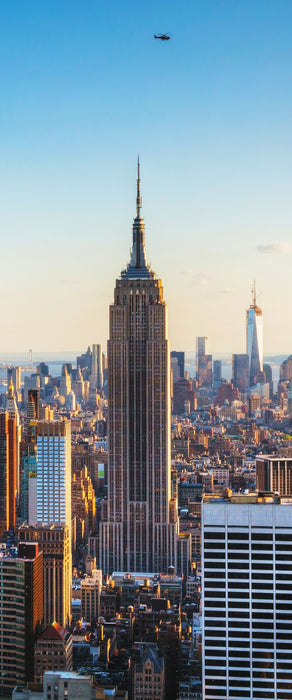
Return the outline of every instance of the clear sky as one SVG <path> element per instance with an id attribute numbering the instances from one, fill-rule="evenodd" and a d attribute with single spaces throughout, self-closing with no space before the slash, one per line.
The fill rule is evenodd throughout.
<path id="1" fill-rule="evenodd" d="M 169 308 L 169 335 L 173 349 L 194 350 L 196 335 L 208 335 L 212 352 L 245 352 L 245 312 L 250 301 L 253 278 L 257 283 L 259 304 L 264 308 L 264 352 L 292 352 L 291 304 L 292 300 L 292 113 L 292 0 L 60 0 L 0 0 L 0 82 L 1 199 L 0 218 L 1 242 L 1 351 L 19 351 L 31 347 L 34 351 L 81 349 L 96 341 L 105 345 L 108 334 L 108 306 L 112 300 L 115 280 L 128 261 L 135 204 L 136 160 L 140 153 L 147 254 L 154 270 L 162 279 Z M 169 32 L 173 38 L 168 43 L 154 40 L 154 32 Z"/>

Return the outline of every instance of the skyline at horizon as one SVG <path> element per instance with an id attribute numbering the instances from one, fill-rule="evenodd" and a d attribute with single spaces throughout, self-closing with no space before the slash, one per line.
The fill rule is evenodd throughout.
<path id="1" fill-rule="evenodd" d="M 291 242 L 292 211 L 290 202 L 292 141 L 290 128 L 292 99 L 287 87 L 291 71 L 292 55 L 289 28 L 292 18 L 292 6 L 285 0 L 265 0 L 218 4 L 213 0 L 207 0 L 203 7 L 195 7 L 187 0 L 181 3 L 149 0 L 147 7 L 138 6 L 131 0 L 122 8 L 115 0 L 107 6 L 93 0 L 81 7 L 77 0 L 43 6 L 31 0 L 24 7 L 19 3 L 1 8 L 2 108 L 0 113 L 2 158 L 1 185 L 3 202 L 0 215 L 2 264 L 0 287 L 3 299 L 10 301 L 2 306 L 2 353 L 17 352 L 17 348 L 39 347 L 39 353 L 100 342 L 105 350 L 108 337 L 108 313 L 114 282 L 128 263 L 135 204 L 135 160 L 140 153 L 147 258 L 162 283 L 169 314 L 169 336 L 171 349 L 195 348 L 195 337 L 207 335 L 212 355 L 245 352 L 245 315 L 251 301 L 251 287 L 255 278 L 264 321 L 264 355 L 291 353 L 292 335 L 286 312 L 292 301 Z M 152 35 L 161 29 L 172 34 L 171 42 L 155 42 Z"/>

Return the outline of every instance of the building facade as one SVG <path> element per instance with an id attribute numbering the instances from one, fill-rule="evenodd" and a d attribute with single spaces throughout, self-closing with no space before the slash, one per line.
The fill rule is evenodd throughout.
<path id="1" fill-rule="evenodd" d="M 220 360 L 214 360 L 213 363 L 213 387 L 216 391 L 217 390 L 221 384 L 222 380 L 222 361 Z"/>
<path id="2" fill-rule="evenodd" d="M 177 360 L 178 367 L 179 373 L 179 378 L 180 378 L 184 379 L 185 375 L 185 353 L 182 351 L 171 351 L 171 360 Z"/>
<path id="3" fill-rule="evenodd" d="M 133 687 L 132 694 L 133 700 L 153 700 L 155 697 L 160 700 L 165 697 L 165 671 L 163 654 L 159 654 L 156 644 L 152 643 L 148 643 L 143 646 L 142 643 L 138 648 L 136 654 L 136 661 L 133 665 Z"/>
<path id="4" fill-rule="evenodd" d="M 10 445 L 11 445 L 10 450 L 13 449 L 13 455 L 11 455 L 12 460 L 15 464 L 15 485 L 17 500 L 20 493 L 20 451 L 21 433 L 20 418 L 13 383 L 11 376 L 7 399 L 6 408 L 9 418 Z"/>
<path id="5" fill-rule="evenodd" d="M 37 521 L 45 525 L 56 524 L 65 524 L 71 527 L 71 426 L 70 421 L 50 421 L 42 420 L 37 423 Z"/>
<path id="6" fill-rule="evenodd" d="M 283 457 L 265 455 L 256 457 L 256 470 L 257 488 L 261 491 L 268 491 L 276 493 L 280 495 L 292 495 L 292 459 Z"/>
<path id="7" fill-rule="evenodd" d="M 96 624 L 99 616 L 100 598 L 100 594 L 102 586 L 102 571 L 94 569 L 91 576 L 86 576 L 81 582 L 81 617 L 88 622 Z"/>
<path id="8" fill-rule="evenodd" d="M 244 353 L 240 354 L 232 354 L 232 382 L 234 386 L 238 388 L 241 392 L 245 391 L 249 384 L 250 379 L 249 370 L 249 355 Z"/>
<path id="9" fill-rule="evenodd" d="M 44 582 L 44 624 L 49 625 L 56 621 L 65 628 L 71 620 L 71 596 L 72 574 L 71 540 L 69 527 L 64 525 L 47 525 L 37 524 L 36 526 L 24 525 L 19 529 L 19 538 L 21 542 L 38 542 L 40 550 L 43 554 Z"/>
<path id="10" fill-rule="evenodd" d="M 144 222 L 140 215 L 141 204 L 139 166 L 138 167 L 137 196 L 137 210 L 133 228 L 133 244 L 130 262 L 117 281 L 114 294 L 114 302 L 110 309 L 110 338 L 108 344 L 108 425 L 109 443 L 108 466 L 108 498 L 100 526 L 100 553 L 99 566 L 104 572 L 121 571 L 166 571 L 171 564 L 177 565 L 177 504 L 171 499 L 170 466 L 170 365 L 169 342 L 167 338 L 167 308 L 163 296 L 162 284 L 147 262 L 144 241 Z"/>
<path id="11" fill-rule="evenodd" d="M 17 437 L 18 433 L 16 419 L 6 411 L 0 413 L 0 537 L 8 530 L 14 531 L 16 519 L 16 500 L 17 478 Z"/>
<path id="12" fill-rule="evenodd" d="M 234 496 L 229 499 L 212 499 L 202 504 L 202 589 L 203 623 L 203 700 L 232 700 L 238 698 L 276 700 L 292 698 L 292 681 L 291 664 L 292 642 L 289 632 L 292 618 L 292 601 L 291 596 L 292 574 L 291 556 L 292 544 L 292 504 L 290 499 L 254 495 L 243 497 Z"/>
<path id="13" fill-rule="evenodd" d="M 96 505 L 95 492 L 93 488 L 91 479 L 86 466 L 84 466 L 80 471 L 76 471 L 72 476 L 71 498 L 72 502 L 72 521 L 75 517 L 76 529 L 76 537 L 77 545 L 82 544 L 86 545 L 88 541 L 88 535 L 94 531 L 95 531 L 95 515 Z"/>
<path id="14" fill-rule="evenodd" d="M 43 615 L 43 556 L 39 553 L 37 544 L 25 546 L 20 544 L 17 558 L 5 557 L 0 558 L 0 670 L 0 695 L 13 690 L 16 684 L 34 680 L 34 645 L 36 634 L 42 623 Z"/>
<path id="15" fill-rule="evenodd" d="M 99 344 L 93 344 L 92 349 L 92 356 L 91 369 L 90 382 L 93 387 L 99 390 L 103 389 L 103 367 L 102 346 Z"/>
<path id="16" fill-rule="evenodd" d="M 72 671 L 73 667 L 73 646 L 71 633 L 56 622 L 48 626 L 38 638 L 36 642 L 34 653 L 34 678 L 35 682 L 42 682 L 45 671 L 57 671 L 61 670 Z"/>

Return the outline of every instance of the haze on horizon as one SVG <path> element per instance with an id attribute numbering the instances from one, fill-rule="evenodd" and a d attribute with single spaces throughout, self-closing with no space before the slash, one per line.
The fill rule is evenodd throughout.
<path id="1" fill-rule="evenodd" d="M 290 0 L 232 0 L 203 2 L 150 0 L 146 3 L 66 0 L 16 2 L 1 4 L 0 13 L 1 93 L 1 194 L 1 353 L 32 348 L 42 352 L 64 351 L 100 341 L 105 349 L 108 336 L 108 306 L 112 302 L 115 280 L 128 261 L 135 208 L 136 162 L 140 153 L 147 257 L 163 284 L 169 311 L 169 335 L 172 349 L 195 349 L 196 335 L 208 335 L 212 354 L 245 352 L 245 312 L 250 302 L 253 279 L 257 281 L 258 301 L 264 316 L 264 354 L 292 352 L 292 331 L 289 315 L 292 300 L 291 185 L 292 178 L 291 93 L 289 89 L 292 63 L 291 27 L 292 7 Z M 153 33 L 167 30 L 173 37 L 170 42 L 154 42 Z"/>

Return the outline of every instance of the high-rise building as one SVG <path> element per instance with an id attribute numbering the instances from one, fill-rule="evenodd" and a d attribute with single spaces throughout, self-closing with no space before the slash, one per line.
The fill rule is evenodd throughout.
<path id="1" fill-rule="evenodd" d="M 72 389 L 74 392 L 78 400 L 83 400 L 84 396 L 84 384 L 85 384 L 80 366 L 78 364 L 76 374 L 74 381 L 72 383 Z"/>
<path id="2" fill-rule="evenodd" d="M 249 358 L 248 354 L 232 354 L 232 381 L 233 385 L 243 392 L 249 385 L 250 378 L 249 373 Z"/>
<path id="3" fill-rule="evenodd" d="M 40 550 L 43 554 L 44 586 L 44 624 L 49 625 L 56 621 L 61 625 L 65 627 L 69 624 L 71 617 L 71 594 L 72 572 L 71 540 L 69 527 L 65 525 L 49 525 L 37 524 L 36 526 L 28 525 L 23 525 L 19 530 L 19 538 L 21 542 L 37 542 Z"/>
<path id="4" fill-rule="evenodd" d="M 198 382 L 198 387 L 212 387 L 212 356 L 207 353 L 208 341 L 208 337 L 196 337 L 196 378 Z"/>
<path id="5" fill-rule="evenodd" d="M 34 420 L 38 420 L 39 418 L 40 403 L 39 396 L 40 390 L 38 389 L 28 389 L 28 396 L 26 412 L 27 412 L 27 421 Z"/>
<path id="6" fill-rule="evenodd" d="M 177 361 L 179 372 L 179 377 L 177 378 L 184 379 L 185 375 L 185 353 L 182 351 L 171 351 L 171 362 L 173 359 L 177 359 Z"/>
<path id="7" fill-rule="evenodd" d="M 285 360 L 284 360 L 280 366 L 280 381 L 291 380 L 292 378 L 292 355 Z"/>
<path id="8" fill-rule="evenodd" d="M 103 387 L 103 365 L 102 348 L 100 344 L 93 344 L 92 349 L 91 372 L 90 380 L 93 387 L 101 390 Z"/>
<path id="9" fill-rule="evenodd" d="M 203 700 L 239 699 L 286 700 L 292 697 L 291 670 L 292 641 L 288 631 L 292 617 L 291 587 L 292 583 L 291 551 L 292 545 L 292 506 L 290 500 L 255 494 L 248 496 L 231 496 L 229 500 L 217 499 L 204 500 L 202 507 L 202 575 L 203 635 Z"/>
<path id="10" fill-rule="evenodd" d="M 23 522 L 28 522 L 33 523 L 37 522 L 37 463 L 36 446 L 31 445 L 29 452 L 23 455 L 21 462 L 21 485 L 20 508 L 21 518 Z"/>
<path id="11" fill-rule="evenodd" d="M 70 421 L 55 420 L 51 421 L 42 420 L 37 423 L 37 478 L 36 511 L 37 521 L 29 523 L 36 526 L 38 530 L 36 538 L 44 552 L 45 572 L 45 624 L 51 624 L 55 620 L 64 627 L 70 619 L 71 609 L 72 560 L 71 553 L 71 426 Z M 33 504 L 29 503 L 29 514 L 34 512 Z M 40 525 L 47 530 L 42 540 L 43 532 Z"/>
<path id="12" fill-rule="evenodd" d="M 72 521 L 75 517 L 76 529 L 76 537 L 77 545 L 86 545 L 88 540 L 88 535 L 96 530 L 95 523 L 95 511 L 96 505 L 95 492 L 86 466 L 84 465 L 83 469 L 74 473 L 72 477 L 71 499 L 72 501 Z"/>
<path id="13" fill-rule="evenodd" d="M 162 284 L 147 262 L 144 241 L 144 221 L 141 217 L 140 176 L 138 163 L 137 198 L 137 209 L 133 227 L 133 244 L 130 262 L 116 282 L 113 303 L 110 308 L 110 338 L 108 344 L 108 426 L 109 442 L 108 465 L 108 500 L 102 514 L 100 526 L 99 567 L 106 573 L 114 570 L 145 572 L 168 570 L 169 565 L 177 563 L 178 529 L 177 502 L 171 498 L 170 441 L 170 363 L 169 342 L 167 338 L 167 308 L 163 296 Z"/>
<path id="14" fill-rule="evenodd" d="M 10 385 L 12 379 L 13 386 L 17 396 L 20 391 L 21 387 L 21 368 L 22 367 L 18 366 L 7 367 L 7 378 L 8 388 Z"/>
<path id="15" fill-rule="evenodd" d="M 287 457 L 274 456 L 268 455 L 256 456 L 256 470 L 257 488 L 261 491 L 267 491 L 277 493 L 280 495 L 292 495 L 292 459 Z"/>
<path id="16" fill-rule="evenodd" d="M 16 519 L 16 457 L 17 453 L 16 442 L 17 428 L 15 418 L 9 416 L 7 411 L 0 413 L 0 537 L 8 530 L 14 530 Z"/>
<path id="17" fill-rule="evenodd" d="M 208 348 L 208 338 L 204 336 L 205 337 L 197 337 L 196 340 L 196 355 L 197 359 L 202 356 L 208 354 L 207 350 Z"/>
<path id="18" fill-rule="evenodd" d="M 180 371 L 177 358 L 171 356 L 171 393 L 173 393 L 173 387 L 180 379 Z"/>
<path id="19" fill-rule="evenodd" d="M 199 387 L 212 387 L 212 355 L 200 355 L 197 360 L 197 378 Z"/>
<path id="20" fill-rule="evenodd" d="M 86 576 L 81 582 L 81 617 L 92 624 L 96 624 L 99 616 L 100 598 L 100 594 L 102 586 L 102 571 L 93 569 L 91 576 Z"/>
<path id="21" fill-rule="evenodd" d="M 217 390 L 221 384 L 222 378 L 222 361 L 220 360 L 214 360 L 213 363 L 213 386 L 215 390 Z"/>
<path id="22" fill-rule="evenodd" d="M 252 303 L 246 313 L 246 349 L 249 359 L 249 385 L 252 386 L 259 382 L 263 381 L 263 320 L 262 309 L 256 304 L 256 287 L 254 282 L 252 293 Z"/>
<path id="23" fill-rule="evenodd" d="M 272 383 L 273 381 L 272 368 L 270 364 L 266 363 L 263 364 L 263 369 L 265 376 L 265 381 L 269 383 Z"/>
<path id="24" fill-rule="evenodd" d="M 71 527 L 71 426 L 70 421 L 60 421 L 56 420 L 50 421 L 42 420 L 37 423 L 37 521 L 45 525 L 56 524 L 65 524 Z"/>
<path id="25" fill-rule="evenodd" d="M 20 452 L 21 432 L 21 428 L 18 408 L 16 399 L 14 391 L 14 387 L 13 382 L 11 376 L 7 399 L 6 406 L 6 410 L 8 414 L 9 418 L 8 424 L 11 435 L 11 439 L 13 442 L 13 452 L 14 450 L 13 458 L 15 461 L 15 477 L 16 483 L 15 485 L 17 498 L 19 496 L 20 490 Z M 13 421 L 9 420 L 13 418 Z M 12 448 L 10 446 L 10 451 Z"/>
<path id="26" fill-rule="evenodd" d="M 43 614 L 43 556 L 39 553 L 37 544 L 24 545 L 20 544 L 17 558 L 4 556 L 0 558 L 0 598 L 1 602 L 0 611 L 0 695 L 2 695 L 12 691 L 16 684 L 34 680 L 34 645 L 36 634 L 42 624 Z"/>
<path id="27" fill-rule="evenodd" d="M 23 397 L 23 401 L 26 407 L 28 400 L 28 393 L 30 389 L 33 389 L 40 390 L 41 384 L 41 378 L 39 374 L 35 373 L 34 373 L 29 376 L 24 377 Z"/>
<path id="28" fill-rule="evenodd" d="M 66 364 L 64 364 L 63 367 L 62 375 L 61 375 L 59 388 L 60 394 L 66 397 L 67 397 L 71 390 L 71 375 L 70 375 Z"/>

